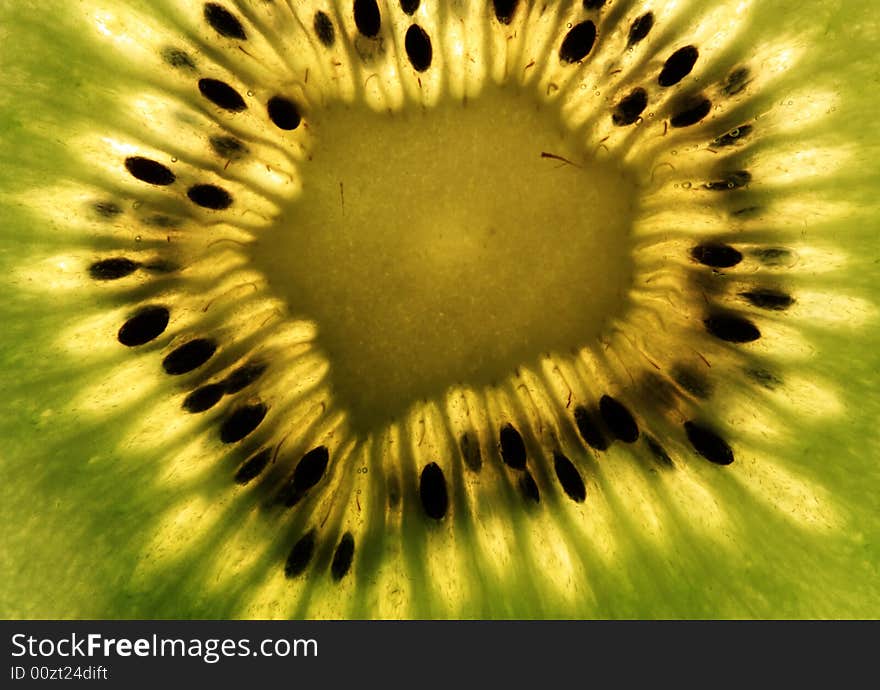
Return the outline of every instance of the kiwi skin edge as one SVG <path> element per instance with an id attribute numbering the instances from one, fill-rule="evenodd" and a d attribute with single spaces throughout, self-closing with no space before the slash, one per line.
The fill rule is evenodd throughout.
<path id="1" fill-rule="evenodd" d="M 524 430 L 528 475 L 501 459 L 498 436 L 503 420 L 527 413 L 494 408 L 493 430 L 478 437 L 482 465 L 449 445 L 434 461 L 447 463 L 448 514 L 438 523 L 424 517 L 419 491 L 419 463 L 399 476 L 354 472 L 364 503 L 397 499 L 364 549 L 354 525 L 341 526 L 333 539 L 318 539 L 309 577 L 286 578 L 284 561 L 300 535 L 299 508 L 336 522 L 333 502 L 313 492 L 289 510 L 278 509 L 268 493 L 235 483 L 240 448 L 216 450 L 219 422 L 200 428 L 202 417 L 180 411 L 189 387 L 161 371 L 171 345 L 133 356 L 115 337 L 131 308 L 156 297 L 155 285 L 171 285 L 184 252 L 149 256 L 146 249 L 189 242 L 173 220 L 191 212 L 191 200 L 163 206 L 159 187 L 141 193 L 122 165 L 126 152 L 97 145 L 103 135 L 117 142 L 136 110 L 124 108 L 136 91 L 145 109 L 158 89 L 198 90 L 185 61 L 172 78 L 152 79 L 131 65 L 146 58 L 120 36 L 141 36 L 129 13 L 147 17 L 151 27 L 172 27 L 170 9 L 145 3 L 113 3 L 88 17 L 67 3 L 11 3 L 1 9 L 6 95 L 0 106 L 2 235 L 1 274 L 9 297 L 0 306 L 7 335 L 0 349 L 6 405 L 0 420 L 6 478 L 0 498 L 7 534 L 2 572 L 3 612 L 10 618 L 39 617 L 874 617 L 879 614 L 875 509 L 878 448 L 876 273 L 877 97 L 869 85 L 877 67 L 869 6 L 754 1 L 710 82 L 722 88 L 736 57 L 762 54 L 767 85 L 746 98 L 760 145 L 743 156 L 755 175 L 743 192 L 750 203 L 723 211 L 750 234 L 725 236 L 758 271 L 787 271 L 801 309 L 818 302 L 824 309 L 763 313 L 791 338 L 757 358 L 732 357 L 706 388 L 689 370 L 670 383 L 649 377 L 632 384 L 624 370 L 627 395 L 604 386 L 583 403 L 610 442 L 608 451 L 569 450 L 580 437 L 570 409 L 559 447 L 586 479 L 586 499 L 576 503 L 560 488 L 552 452 Z M 723 422 L 738 458 L 721 470 L 697 457 L 678 419 L 675 441 L 657 432 L 671 426 L 661 412 L 668 395 L 705 408 L 710 421 Z M 748 310 L 754 285 L 727 287 L 735 271 L 696 270 L 687 290 Z M 624 401 L 639 423 L 640 437 L 631 445 L 614 434 L 598 406 L 605 392 Z M 140 265 L 119 282 L 93 280 L 88 267 L 118 254 L 123 239 Z M 374 453 L 391 458 L 421 426 L 417 421 L 373 440 L 355 470 Z M 198 74 L 239 39 L 212 35 L 201 24 L 197 36 L 210 50 L 188 53 Z M 338 49 L 371 56 L 371 47 L 337 21 L 349 13 L 328 3 Z M 687 12 L 662 24 L 662 7 L 655 7 L 657 36 L 668 26 L 670 52 L 689 41 Z M 356 536 L 351 569 L 338 580 L 332 574 L 336 547 L 351 529 Z M 220 398 L 216 414 L 263 402 L 250 386 Z M 788 245 L 768 242 L 791 217 L 799 227 Z M 699 178 L 699 184 L 728 183 L 742 167 Z M 181 424 L 189 430 L 170 452 L 162 439 Z M 439 428 L 444 410 L 427 404 L 421 416 Z M 630 3 L 618 2 L 602 11 L 626 19 Z M 250 16 L 241 19 L 250 43 L 259 35 Z M 695 268 L 686 242 L 674 261 Z M 225 380 L 242 362 L 236 361 L 204 385 Z M 666 472 L 648 436 L 673 460 Z M 722 26 L 730 4 L 712 3 Z M 720 400 L 737 413 L 730 419 L 714 407 Z M 531 492 L 528 476 L 539 490 L 540 503 L 528 503 Z M 632 49 L 650 51 L 652 32 Z M 772 46 L 787 48 L 784 70 Z M 486 12 L 486 25 L 503 32 L 503 26 Z M 149 122 L 169 126 L 157 109 Z M 795 247 L 794 255 L 759 252 Z M 312 407 L 292 411 L 308 421 Z M 643 173 L 662 177 L 667 166 Z"/>

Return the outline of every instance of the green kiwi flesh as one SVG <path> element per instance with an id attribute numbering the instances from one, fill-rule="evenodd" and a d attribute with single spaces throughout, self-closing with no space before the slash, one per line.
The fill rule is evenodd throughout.
<path id="1" fill-rule="evenodd" d="M 330 617 L 875 617 L 880 614 L 876 506 L 878 471 L 877 203 L 876 34 L 869 4 L 809 2 L 303 2 L 17 2 L 1 9 L 3 93 L 0 102 L 3 315 L 3 558 L 0 610 L 6 617 Z"/>

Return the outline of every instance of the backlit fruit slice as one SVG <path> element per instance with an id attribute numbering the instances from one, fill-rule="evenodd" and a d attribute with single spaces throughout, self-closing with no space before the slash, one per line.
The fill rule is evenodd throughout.
<path id="1" fill-rule="evenodd" d="M 878 270 L 876 32 L 870 8 L 784 0 L 573 3 L 313 1 L 291 3 L 86 0 L 82 3 L 21 1 L 0 7 L 3 95 L 0 101 L 0 272 L 4 334 L 0 355 L 4 396 L 2 612 L 8 617 L 868 617 L 880 615 L 876 505 L 878 482 Z"/>

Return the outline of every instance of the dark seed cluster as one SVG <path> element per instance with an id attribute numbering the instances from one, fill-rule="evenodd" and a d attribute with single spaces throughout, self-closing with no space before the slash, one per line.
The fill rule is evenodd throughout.
<path id="1" fill-rule="evenodd" d="M 612 114 L 612 120 L 615 125 L 620 126 L 627 126 L 636 123 L 647 106 L 648 102 L 647 92 L 642 87 L 637 87 L 618 102 Z"/>
<path id="2" fill-rule="evenodd" d="M 313 529 L 299 539 L 294 545 L 290 552 L 285 564 L 285 575 L 290 578 L 296 577 L 303 573 L 307 568 L 314 552 L 316 541 L 316 535 Z"/>
<path id="3" fill-rule="evenodd" d="M 209 140 L 210 145 L 217 155 L 224 159 L 233 160 L 238 160 L 247 154 L 248 150 L 244 143 L 232 136 L 212 136 Z"/>
<path id="4" fill-rule="evenodd" d="M 471 470 L 478 473 L 482 467 L 482 456 L 479 442 L 475 434 L 471 432 L 466 432 L 461 435 L 459 443 L 461 452 L 466 466 Z"/>
<path id="5" fill-rule="evenodd" d="M 368 38 L 374 38 L 379 34 L 381 27 L 381 17 L 379 8 L 376 0 L 355 0 L 353 9 L 356 28 L 364 36 Z"/>
<path id="6" fill-rule="evenodd" d="M 595 420 L 594 415 L 583 406 L 580 405 L 575 407 L 574 414 L 575 423 L 580 434 L 584 441 L 592 448 L 599 451 L 607 450 L 608 443 L 603 433 Z"/>
<path id="7" fill-rule="evenodd" d="M 642 41 L 647 37 L 654 25 L 654 16 L 652 12 L 648 12 L 635 19 L 631 25 L 628 37 L 628 45 L 632 46 Z"/>
<path id="8" fill-rule="evenodd" d="M 580 474 L 570 459 L 557 451 L 554 455 L 554 467 L 556 475 L 565 493 L 574 501 L 579 503 L 584 501 L 586 497 L 586 487 Z"/>
<path id="9" fill-rule="evenodd" d="M 219 107 L 231 112 L 240 112 L 247 109 L 247 105 L 242 97 L 236 90 L 226 83 L 220 80 L 211 78 L 201 78 L 198 83 L 198 87 L 201 94 L 207 99 Z"/>
<path id="10" fill-rule="evenodd" d="M 691 251 L 691 255 L 695 260 L 704 265 L 716 268 L 729 268 L 738 264 L 742 261 L 743 257 L 742 253 L 730 245 L 718 242 L 706 242 L 695 246 Z"/>
<path id="11" fill-rule="evenodd" d="M 298 106 L 292 101 L 282 96 L 274 96 L 268 102 L 267 109 L 270 120 L 280 129 L 289 131 L 297 128 L 301 121 L 301 117 Z"/>
<path id="12" fill-rule="evenodd" d="M 607 395 L 603 395 L 600 400 L 600 412 L 607 427 L 615 438 L 626 443 L 633 443 L 639 438 L 639 430 L 635 420 L 627 408 L 617 400 Z"/>
<path id="13" fill-rule="evenodd" d="M 239 19 L 223 6 L 216 3 L 206 3 L 204 7 L 204 16 L 209 25 L 219 34 L 224 37 L 242 40 L 247 40 L 247 35 Z"/>
<path id="14" fill-rule="evenodd" d="M 117 336 L 120 343 L 129 347 L 135 347 L 143 345 L 155 339 L 164 332 L 168 324 L 170 316 L 169 311 L 165 306 L 151 305 L 142 308 L 127 320 L 119 330 Z"/>
<path id="15" fill-rule="evenodd" d="M 658 82 L 661 87 L 669 87 L 679 83 L 683 79 L 691 72 L 697 60 L 699 54 L 696 47 L 690 45 L 679 49 L 672 54 L 666 61 L 658 77 Z"/>
<path id="16" fill-rule="evenodd" d="M 701 96 L 695 96 L 682 101 L 679 107 L 675 113 L 670 119 L 670 126 L 676 128 L 688 127 L 696 124 L 703 120 L 710 112 L 712 105 L 710 100 Z"/>
<path id="17" fill-rule="evenodd" d="M 246 484 L 261 474 L 272 459 L 273 452 L 271 448 L 266 448 L 259 451 L 250 457 L 240 466 L 235 475 L 234 479 L 239 484 Z"/>
<path id="18" fill-rule="evenodd" d="M 230 395 L 238 392 L 250 385 L 258 379 L 266 369 L 266 365 L 261 363 L 249 363 L 235 370 L 222 382 L 203 385 L 192 391 L 184 400 L 182 406 L 185 411 L 192 413 L 202 413 L 212 408 L 226 395 Z"/>
<path id="19" fill-rule="evenodd" d="M 322 44 L 327 47 L 331 47 L 335 42 L 335 29 L 331 19 L 324 11 L 318 11 L 315 15 L 313 25 L 314 32 Z"/>
<path id="20" fill-rule="evenodd" d="M 214 210 L 223 210 L 232 205 L 233 201 L 231 195 L 225 190 L 218 186 L 210 184 L 194 185 L 187 190 L 187 196 L 193 203 L 204 208 Z"/>
<path id="21" fill-rule="evenodd" d="M 520 470 L 526 468 L 527 457 L 525 445 L 521 435 L 514 426 L 508 422 L 500 431 L 499 437 L 500 443 L 501 455 L 503 462 L 512 468 Z"/>
<path id="22" fill-rule="evenodd" d="M 213 340 L 198 338 L 179 346 L 164 358 L 162 365 L 165 372 L 170 375 L 177 376 L 186 374 L 204 365 L 216 352 L 217 346 Z"/>
<path id="23" fill-rule="evenodd" d="M 564 38 L 559 50 L 559 57 L 563 62 L 572 63 L 576 63 L 586 58 L 592 49 L 595 42 L 597 33 L 595 23 L 591 20 L 587 20 L 578 24 L 571 28 Z"/>
<path id="24" fill-rule="evenodd" d="M 221 441 L 226 444 L 235 443 L 242 440 L 256 429 L 264 419 L 268 411 L 267 406 L 262 403 L 246 404 L 236 409 L 222 422 L 219 433 Z"/>
<path id="25" fill-rule="evenodd" d="M 657 56 L 650 76 L 620 95 L 609 109 L 613 126 L 621 128 L 639 125 L 650 102 L 671 128 L 711 127 L 713 106 L 746 90 L 752 77 L 749 68 L 740 65 L 712 84 L 702 83 L 699 46 L 688 44 Z M 271 471 L 282 446 L 270 445 L 261 429 L 271 409 L 254 385 L 268 368 L 264 361 L 249 361 L 219 379 L 207 369 L 200 381 L 190 381 L 181 408 L 194 415 L 215 409 L 220 443 L 239 445 L 242 459 L 234 473 L 235 484 L 244 485 Z M 563 500 L 583 504 L 588 494 L 584 471 L 558 448 L 552 452 L 552 463 L 535 448 L 527 427 L 521 432 L 510 421 L 498 428 L 497 453 L 492 439 L 487 443 L 487 462 L 500 461 L 513 472 L 511 485 L 526 505 L 540 506 L 543 490 L 552 502 L 555 476 Z M 246 94 L 220 78 L 200 77 L 195 57 L 181 48 L 165 46 L 160 56 L 198 91 L 201 105 L 225 121 L 259 116 L 283 133 L 300 129 L 307 107 L 283 93 Z M 676 441 L 650 434 L 649 416 L 625 404 L 635 397 L 622 392 L 575 405 L 571 412 L 577 432 L 587 447 L 602 454 L 615 443 L 636 444 L 655 469 L 675 467 L 668 450 Z M 757 309 L 779 313 L 791 307 L 796 300 L 775 281 L 708 291 L 706 310 L 695 323 L 713 338 L 736 346 L 759 340 L 762 332 L 749 316 Z M 725 154 L 737 153 L 754 133 L 754 125 L 738 118 L 714 129 L 699 141 L 722 161 L 692 189 L 704 199 L 738 200 L 725 210 L 732 222 L 761 210 L 741 202 L 751 197 L 752 173 L 739 162 L 725 166 Z M 792 251 L 781 246 L 745 249 L 732 234 L 698 241 L 687 248 L 689 275 L 720 281 L 754 266 L 783 266 L 797 260 Z M 223 211 L 237 203 L 228 189 L 193 177 L 163 157 L 128 156 L 123 163 L 129 176 L 163 194 L 174 191 L 202 210 Z M 355 540 L 352 532 L 320 534 L 323 525 L 302 531 L 287 555 L 283 570 L 289 579 L 300 576 L 315 562 L 327 568 L 333 581 L 341 581 L 354 566 Z M 448 457 L 422 465 L 415 482 L 392 474 L 387 477 L 389 507 L 407 505 L 406 491 L 416 492 L 427 524 L 443 523 L 455 514 L 450 505 L 450 488 L 455 486 L 445 470 Z M 330 471 L 330 450 L 322 444 L 305 452 L 273 489 L 277 503 L 301 511 Z M 563 69 L 573 71 L 592 54 L 604 26 L 598 13 L 563 28 L 553 45 Z M 159 339 L 167 330 L 171 311 L 164 304 L 145 304 L 130 312 L 116 334 L 120 345 L 136 349 Z M 731 445 L 698 414 L 686 414 L 675 433 L 699 456 L 717 465 L 728 465 L 735 460 Z M 400 40 L 412 70 L 420 74 L 436 66 L 433 39 L 414 16 L 420 6 L 420 0 L 399 0 L 400 9 L 408 18 Z M 696 406 L 713 396 L 713 381 L 698 368 L 685 364 L 671 368 L 653 399 L 683 399 Z M 174 346 L 161 362 L 169 376 L 184 376 L 208 364 L 221 345 L 211 337 L 192 337 L 185 341 L 166 336 Z M 234 4 L 209 2 L 203 4 L 203 18 L 213 39 L 238 51 L 254 29 L 236 14 Z M 383 12 L 395 11 L 393 4 L 367 0 L 351 0 L 345 22 L 354 21 L 360 44 L 382 44 Z M 87 270 L 94 281 L 118 281 L 137 272 L 158 271 L 163 262 L 138 261 L 119 255 L 92 261 Z M 623 22 L 629 52 L 648 50 L 657 18 L 649 11 Z M 247 144 L 231 134 L 206 134 L 206 146 L 227 165 L 251 154 Z M 318 9 L 310 22 L 316 45 L 329 49 L 348 38 L 329 13 Z M 467 430 L 458 437 L 458 452 L 471 479 L 482 470 L 484 457 L 478 434 Z M 486 16 L 501 32 L 529 9 L 518 0 L 492 0 Z M 124 213 L 118 202 L 106 200 L 93 203 L 90 210 L 109 224 Z M 751 367 L 743 372 L 766 389 L 782 385 L 775 373 Z M 156 215 L 146 221 L 158 227 L 175 227 L 176 217 Z M 583 11 L 597 13 L 608 5 L 606 0 L 582 0 Z M 715 300 L 727 289 L 732 304 L 725 306 Z M 224 405 L 219 403 L 251 386 L 255 388 Z"/>
<path id="26" fill-rule="evenodd" d="M 186 397 L 182 405 L 187 412 L 194 413 L 200 413 L 209 410 L 221 400 L 225 393 L 225 387 L 221 384 L 210 384 L 200 387 L 195 390 Z"/>
<path id="27" fill-rule="evenodd" d="M 540 503 L 540 492 L 538 486 L 529 470 L 524 470 L 521 475 L 518 482 L 518 486 L 523 497 L 526 501 L 536 504 Z"/>
<path id="28" fill-rule="evenodd" d="M 355 548 L 354 538 L 350 532 L 346 532 L 340 540 L 335 550 L 331 564 L 331 575 L 334 580 L 339 581 L 348 573 L 352 565 Z"/>
<path id="29" fill-rule="evenodd" d="M 223 383 L 226 393 L 236 393 L 250 385 L 259 379 L 266 370 L 267 365 L 259 362 L 254 362 L 246 364 L 235 370 L 225 379 Z"/>
<path id="30" fill-rule="evenodd" d="M 419 484 L 419 493 L 422 505 L 427 516 L 435 520 L 440 520 L 445 516 L 448 508 L 448 499 L 446 483 L 442 470 L 437 463 L 430 463 L 424 467 L 421 473 Z"/>
<path id="31" fill-rule="evenodd" d="M 93 263 L 89 269 L 90 276 L 96 280 L 117 280 L 131 274 L 140 267 L 139 263 L 123 257 L 115 257 Z"/>
<path id="32" fill-rule="evenodd" d="M 688 439 L 696 451 L 702 456 L 711 462 L 721 465 L 727 465 L 732 463 L 734 459 L 733 453 L 729 445 L 716 433 L 709 428 L 697 422 L 689 421 L 683 425 Z"/>
<path id="33" fill-rule="evenodd" d="M 403 12 L 411 17 L 420 6 L 420 0 L 400 0 L 400 5 Z"/>
<path id="34" fill-rule="evenodd" d="M 166 166 L 156 161 L 144 157 L 134 156 L 125 159 L 125 167 L 132 176 L 141 181 L 158 186 L 165 186 L 173 184 L 177 178 L 173 172 Z"/>
<path id="35" fill-rule="evenodd" d="M 175 68 L 192 71 L 196 69 L 195 63 L 191 56 L 186 51 L 171 47 L 169 47 L 163 50 L 162 56 L 166 63 Z"/>
<path id="36" fill-rule="evenodd" d="M 493 0 L 493 8 L 496 19 L 502 24 L 510 24 L 516 11 L 519 1 L 517 0 Z"/>
<path id="37" fill-rule="evenodd" d="M 407 31 L 405 37 L 405 50 L 410 61 L 414 69 L 419 72 L 424 72 L 431 66 L 433 52 L 430 39 L 424 29 L 417 25 L 411 25 Z"/>
<path id="38" fill-rule="evenodd" d="M 324 476 L 330 459 L 329 450 L 324 446 L 319 446 L 304 454 L 298 463 L 292 475 L 281 490 L 278 497 L 279 502 L 289 507 L 297 504 Z"/>

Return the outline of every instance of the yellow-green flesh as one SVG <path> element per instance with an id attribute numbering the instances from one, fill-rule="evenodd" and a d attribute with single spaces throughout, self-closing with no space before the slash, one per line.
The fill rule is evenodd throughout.
<path id="1" fill-rule="evenodd" d="M 230 3 L 252 32 L 249 59 L 200 24 L 201 3 L 18 3 L 1 8 L 0 227 L 2 446 L 0 612 L 6 617 L 873 617 L 880 615 L 877 490 L 880 485 L 878 289 L 876 29 L 871 3 L 612 3 L 609 46 L 583 67 L 559 65 L 556 46 L 566 24 L 586 16 L 577 4 L 542 16 L 538 4 L 515 37 L 484 8 L 467 12 L 456 2 L 406 18 L 395 3 L 382 6 L 388 42 L 378 58 L 355 36 L 348 2 L 335 12 L 337 71 L 309 32 L 315 4 L 306 2 L 292 21 L 287 10 Z M 255 347 L 276 367 L 258 393 L 270 406 L 264 442 L 282 447 L 266 480 L 242 487 L 231 480 L 243 454 L 218 442 L 216 429 L 231 401 L 202 417 L 180 410 L 189 385 L 161 374 L 169 339 L 135 350 L 120 346 L 115 333 L 136 305 L 158 301 L 173 306 L 169 334 L 223 334 L 215 379 Z M 690 39 L 707 48 L 697 79 L 710 90 L 743 61 L 755 71 L 750 92 L 715 112 L 717 128 L 665 132 L 666 100 L 634 131 L 609 126 L 610 109 L 623 92 L 657 74 L 658 58 Z M 607 393 L 620 397 L 673 458 L 674 468 L 658 467 L 643 441 L 594 454 L 576 436 L 570 406 Z M 735 291 L 756 281 L 780 280 L 798 300 L 786 314 L 751 313 L 765 336 L 753 346 L 714 343 L 699 326 L 707 298 L 742 309 Z M 184 179 L 226 180 L 238 203 L 229 214 L 193 210 L 183 197 L 146 187 L 124 173 L 124 157 L 157 154 Z M 746 201 L 763 207 L 755 219 L 732 220 L 729 202 L 700 188 L 718 172 L 706 141 L 745 120 L 755 125 L 756 137 L 730 158 L 755 177 Z M 764 267 L 751 256 L 707 297 L 690 278 L 689 247 L 716 236 L 746 249 L 783 245 L 795 258 L 783 267 Z M 252 106 L 235 120 L 204 106 L 189 75 L 164 67 L 159 54 L 166 45 L 187 45 L 201 69 L 230 68 Z M 290 511 L 271 504 L 272 489 L 305 450 L 321 442 L 333 449 L 326 487 Z M 188 267 L 181 279 L 138 274 L 121 288 L 89 279 L 88 264 L 107 255 L 158 256 L 164 252 Z M 650 375 L 683 364 L 698 368 L 707 359 L 714 388 L 711 400 L 658 404 Z M 530 508 L 497 453 L 498 429 L 510 420 L 524 433 L 542 502 Z M 434 45 L 434 66 L 421 76 L 393 58 L 411 21 L 450 27 Z M 736 450 L 729 467 L 710 465 L 688 446 L 680 424 L 695 417 L 711 419 Z M 418 498 L 418 472 L 430 461 L 442 465 L 449 491 L 450 511 L 440 523 L 426 518 Z M 302 98 L 306 127 L 280 137 L 258 105 L 276 91 Z M 285 578 L 283 564 L 293 543 L 312 526 L 321 526 L 315 564 L 302 578 Z M 575 504 L 559 488 L 551 467 L 555 448 L 573 458 L 587 485 L 587 501 Z M 250 142 L 256 155 L 238 164 L 213 157 L 204 140 L 225 126 Z M 651 7 L 660 16 L 651 50 L 625 52 L 627 19 Z M 345 530 L 356 534 L 355 565 L 340 583 L 327 572 L 333 548 Z M 456 442 L 469 429 L 480 439 L 484 465 L 478 474 L 466 467 Z M 125 209 L 115 221 L 96 217 L 90 205 L 110 197 Z M 784 383 L 769 391 L 744 373 L 760 364 Z M 622 55 L 623 76 L 603 83 L 611 55 Z M 144 222 L 154 211 L 179 218 L 171 229 Z"/>

